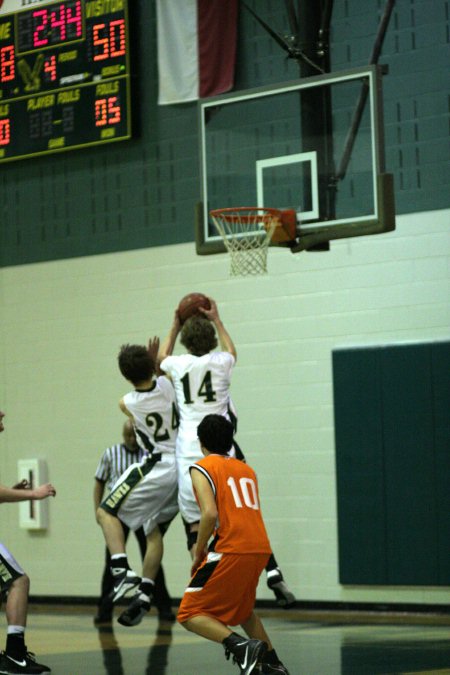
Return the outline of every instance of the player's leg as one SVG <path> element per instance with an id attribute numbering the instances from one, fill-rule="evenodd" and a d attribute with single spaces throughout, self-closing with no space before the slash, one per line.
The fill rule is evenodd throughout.
<path id="1" fill-rule="evenodd" d="M 195 545 L 197 540 L 200 517 L 200 510 L 194 495 L 192 485 L 189 468 L 196 460 L 189 457 L 177 457 L 178 481 L 178 502 L 179 510 L 181 514 L 186 535 L 187 547 L 192 560 L 193 558 Z"/>
<path id="2" fill-rule="evenodd" d="M 160 620 L 169 621 L 175 621 L 175 616 L 172 611 L 172 598 L 171 598 L 166 585 L 164 570 L 161 564 L 155 578 L 155 583 L 153 591 L 153 604 L 157 609 Z M 143 528 L 140 528 L 134 532 L 140 549 L 142 561 L 144 561 L 147 544 L 147 538 Z M 162 536 L 163 536 L 170 522 L 158 526 Z"/>
<path id="3" fill-rule="evenodd" d="M 255 639 L 263 641 L 267 643 L 268 649 L 262 658 L 260 670 L 261 674 L 267 675 L 271 673 L 283 675 L 289 675 L 288 671 L 279 658 L 273 646 L 260 618 L 253 611 L 248 620 L 241 624 L 243 629 L 249 637 Z"/>
<path id="4" fill-rule="evenodd" d="M 171 622 L 175 621 L 175 615 L 172 610 L 173 601 L 167 588 L 163 566 L 162 563 L 155 578 L 154 599 L 154 604 L 158 611 L 158 616 L 161 621 L 167 621 Z M 158 524 L 159 530 L 163 538 L 171 522 L 178 512 L 178 507 L 175 503 L 174 507 L 175 509 L 169 520 Z"/>
<path id="5" fill-rule="evenodd" d="M 239 665 L 241 674 L 247 675 L 255 671 L 258 663 L 262 660 L 267 649 L 266 643 L 258 639 L 247 639 L 232 631 L 225 625 L 213 617 L 206 615 L 196 615 L 185 621 L 180 624 L 189 631 L 215 642 L 223 644 L 227 659 L 233 654 L 233 660 Z"/>
<path id="6" fill-rule="evenodd" d="M 114 578 L 111 571 L 111 556 L 107 547 L 105 553 L 105 563 L 101 583 L 101 592 L 98 604 L 98 608 L 96 616 L 94 618 L 94 624 L 110 623 L 112 619 L 113 607 L 112 599 L 114 584 Z M 123 523 L 121 523 L 124 535 L 125 546 L 127 541 L 129 533 L 129 528 Z M 141 557 L 143 557 L 145 553 L 145 536 L 142 531 L 142 535 L 144 539 L 144 550 Z"/>
<path id="7" fill-rule="evenodd" d="M 108 549 L 106 546 L 105 553 L 105 562 L 101 582 L 101 590 L 97 608 L 97 613 L 94 618 L 94 624 L 107 623 L 111 621 L 113 604 L 111 598 L 114 582 L 110 567 L 111 567 L 111 557 Z"/>
<path id="8" fill-rule="evenodd" d="M 221 643 L 229 637 L 233 632 L 226 626 L 217 620 L 207 615 L 197 615 L 182 623 L 183 627 L 187 630 L 203 637 L 209 640 Z"/>
<path id="9" fill-rule="evenodd" d="M 166 456 L 153 469 L 145 478 L 139 491 L 141 498 L 136 508 L 141 512 L 143 507 L 147 517 L 143 524 L 147 539 L 146 544 L 146 550 L 143 562 L 143 572 L 137 592 L 127 609 L 120 615 L 118 622 L 127 626 L 133 626 L 138 624 L 150 609 L 152 601 L 156 576 L 160 568 L 163 552 L 163 544 L 162 535 L 158 523 L 163 521 L 162 514 L 166 513 L 165 509 L 172 510 L 169 517 L 177 511 L 176 495 L 177 491 L 177 475 L 174 457 Z"/>
<path id="10" fill-rule="evenodd" d="M 163 566 L 161 564 L 155 578 L 155 587 L 153 590 L 153 603 L 157 609 L 160 621 L 175 621 L 175 615 L 172 610 L 173 601 L 167 588 Z M 171 503 L 161 511 L 160 517 L 164 520 L 157 524 L 163 538 L 168 529 L 170 524 L 178 512 L 177 495 L 178 491 L 175 490 Z M 145 554 L 147 547 L 147 539 L 143 526 L 134 532 L 138 542 L 142 560 L 144 560 Z M 147 530 L 153 527 L 147 522 L 145 526 Z M 159 519 L 159 515 L 153 522 Z"/>
<path id="11" fill-rule="evenodd" d="M 194 522 L 187 522 L 183 516 L 183 524 L 185 531 L 187 548 L 192 559 L 193 559 L 195 546 L 197 541 L 199 524 L 199 519 Z M 187 512 L 185 511 L 185 512 L 187 516 Z"/>
<path id="12" fill-rule="evenodd" d="M 267 585 L 274 593 L 276 598 L 277 604 L 285 609 L 291 608 L 295 605 L 296 599 L 294 595 L 287 586 L 280 568 L 273 553 L 272 553 L 265 569 L 267 577 Z M 233 444 L 230 454 L 241 461 L 246 462 L 245 456 L 241 448 L 234 437 Z M 233 407 L 228 411 L 236 432 L 237 426 L 237 419 Z"/>
<path id="13" fill-rule="evenodd" d="M 248 638 L 231 631 L 227 626 L 241 624 L 249 618 L 253 609 L 259 577 L 267 561 L 267 554 L 253 554 L 239 555 L 210 552 L 205 560 L 192 577 L 182 599 L 177 619 L 185 628 L 206 638 L 223 644 L 227 659 L 231 655 L 240 668 L 242 673 L 252 673 L 267 651 L 266 641 L 255 638 Z M 241 589 L 236 594 L 236 588 Z"/>
<path id="14" fill-rule="evenodd" d="M 107 512 L 100 506 L 97 513 L 98 522 L 102 528 L 104 536 L 111 558 L 110 569 L 114 582 L 111 598 L 112 602 L 114 603 L 137 585 L 139 584 L 140 578 L 129 566 L 125 545 L 125 539 L 122 524 L 118 517 Z"/>
<path id="15" fill-rule="evenodd" d="M 113 588 L 110 596 L 112 604 L 114 603 L 138 584 L 140 579 L 130 567 L 126 552 L 126 548 L 125 533 L 122 522 L 118 516 L 121 507 L 123 494 L 128 494 L 129 490 L 121 489 L 121 482 L 119 481 L 111 493 L 100 505 L 97 511 L 97 520 L 102 529 L 106 544 L 110 554 L 110 570 L 113 581 Z"/>
<path id="16" fill-rule="evenodd" d="M 272 552 L 266 567 L 267 583 L 268 587 L 272 590 L 275 595 L 277 603 L 282 608 L 287 609 L 291 608 L 295 605 L 296 601 L 295 595 L 292 592 L 288 587 L 285 581 L 281 570 L 277 562 L 273 553 Z"/>
<path id="17" fill-rule="evenodd" d="M 111 555 L 111 571 L 114 578 L 114 584 L 112 600 L 115 603 L 124 595 L 140 584 L 141 578 L 130 568 L 125 547 L 125 538 L 122 526 L 123 521 L 129 528 L 135 530 L 142 526 L 147 519 L 153 515 L 152 510 L 157 511 L 157 505 L 151 501 L 152 492 L 157 492 L 156 485 L 157 479 L 161 472 L 158 467 L 161 463 L 161 455 L 153 457 L 148 457 L 142 462 L 131 465 L 118 480 L 107 497 L 102 502 L 97 510 L 97 520 L 102 528 L 106 543 Z M 166 485 L 165 476 L 167 469 L 162 472 L 162 490 Z M 172 462 L 174 476 L 176 470 Z"/>
<path id="18" fill-rule="evenodd" d="M 29 577 L 23 572 L 20 576 L 16 577 L 11 583 L 7 591 L 6 612 L 6 618 L 8 625 L 19 625 L 24 627 L 26 626 L 28 607 L 28 599 L 30 583 Z"/>
<path id="19" fill-rule="evenodd" d="M 36 673 L 50 672 L 50 668 L 35 661 L 34 657 L 27 649 L 25 642 L 25 633 L 28 610 L 28 601 L 30 582 L 29 578 L 19 564 L 5 546 L 0 543 L 0 591 L 6 599 L 6 606 L 5 611 L 7 623 L 7 632 L 5 652 L 0 655 L 0 672 L 13 672 Z"/>
<path id="20" fill-rule="evenodd" d="M 127 608 L 119 615 L 118 622 L 126 626 L 133 626 L 138 625 L 150 610 L 153 598 L 155 583 L 155 579 L 160 568 L 163 552 L 163 548 L 162 535 L 157 525 L 146 537 L 146 550 L 143 562 L 143 567 L 142 578 L 140 582 L 138 590 Z"/>
<path id="21" fill-rule="evenodd" d="M 253 610 L 249 618 L 241 624 L 241 626 L 248 636 L 265 642 L 267 643 L 269 649 L 273 648 L 268 635 L 259 617 L 258 617 Z"/>
<path id="22" fill-rule="evenodd" d="M 97 518 L 103 532 L 106 543 L 112 557 L 113 556 L 124 553 L 125 553 L 125 539 L 121 523 L 118 517 L 107 512 L 100 506 L 97 511 Z"/>

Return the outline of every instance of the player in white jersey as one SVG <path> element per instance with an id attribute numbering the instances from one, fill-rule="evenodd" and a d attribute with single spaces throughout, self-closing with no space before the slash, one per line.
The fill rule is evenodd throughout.
<path id="1" fill-rule="evenodd" d="M 229 393 L 232 372 L 236 359 L 236 350 L 233 341 L 222 323 L 215 301 L 210 297 L 210 310 L 201 309 L 203 316 L 194 316 L 188 319 L 182 327 L 176 312 L 168 337 L 161 344 L 158 357 L 160 367 L 171 379 L 174 385 L 180 418 L 180 424 L 176 447 L 176 458 L 178 470 L 178 504 L 185 524 L 188 537 L 188 547 L 191 552 L 195 543 L 200 519 L 200 511 L 193 493 L 189 467 L 203 457 L 197 435 L 197 427 L 206 414 L 218 414 L 229 418 L 228 410 L 230 397 Z M 180 342 L 188 349 L 188 354 L 172 355 L 175 343 L 180 330 Z M 220 351 L 214 351 L 218 345 L 217 337 L 220 345 Z"/>
<path id="2" fill-rule="evenodd" d="M 200 309 L 205 318 L 195 316 L 188 319 L 182 327 L 176 311 L 170 333 L 161 345 L 158 357 L 161 369 L 169 375 L 174 384 L 180 417 L 180 425 L 176 448 L 179 490 L 178 497 L 180 511 L 185 524 L 188 541 L 188 548 L 192 554 L 196 539 L 200 517 L 200 511 L 193 493 L 189 467 L 203 457 L 197 435 L 197 427 L 207 414 L 220 414 L 232 422 L 236 432 L 237 422 L 237 414 L 230 396 L 231 375 L 237 356 L 235 345 L 220 318 L 216 303 L 212 298 L 208 298 L 210 302 L 210 310 Z M 296 601 L 295 597 L 288 587 L 273 552 L 266 567 L 267 583 L 274 594 L 278 605 L 286 609 L 294 606 Z M 181 330 L 180 340 L 189 353 L 176 356 L 172 354 L 177 337 Z M 237 458 L 245 461 L 244 455 L 234 440 L 232 454 Z M 217 346 L 216 330 L 219 339 L 221 351 L 213 351 Z"/>
<path id="3" fill-rule="evenodd" d="M 149 452 L 138 444 L 132 420 L 128 416 L 123 425 L 122 434 L 122 442 L 108 447 L 102 454 L 95 473 L 95 477 L 93 494 L 94 500 L 94 508 L 96 512 L 105 495 L 110 493 L 117 481 L 132 464 L 141 463 Z M 101 584 L 101 592 L 98 602 L 98 612 L 94 619 L 95 625 L 112 622 L 113 604 L 111 598 L 114 582 L 110 569 L 111 565 L 110 554 L 106 547 L 105 564 Z M 166 586 L 162 564 L 155 578 L 154 602 L 161 620 L 174 620 L 171 608 L 172 602 Z M 142 561 L 145 556 L 147 542 L 143 526 L 134 531 L 141 555 Z M 125 524 L 121 523 L 124 530 L 125 543 L 127 541 L 130 529 Z M 166 522 L 158 525 L 163 535 L 170 523 Z"/>
<path id="4" fill-rule="evenodd" d="M 124 396 L 119 405 L 123 412 L 133 421 L 138 441 L 149 453 L 140 464 L 132 464 L 115 484 L 111 492 L 102 502 L 97 511 L 97 519 L 102 528 L 111 557 L 111 571 L 115 579 L 112 602 L 115 602 L 139 584 L 139 588 L 130 606 L 119 616 L 119 622 L 125 625 L 137 625 L 150 608 L 155 578 L 162 559 L 162 538 L 157 524 L 170 519 L 170 511 L 176 512 L 177 474 L 175 460 L 175 445 L 178 421 L 173 387 L 166 377 L 155 377 L 155 363 L 150 350 L 140 345 L 123 345 L 118 356 L 119 367 L 124 377 L 134 385 L 135 390 Z M 130 569 L 126 553 L 124 536 L 120 520 L 133 530 L 143 526 L 147 537 L 147 549 L 143 564 L 143 574 L 142 579 Z"/>

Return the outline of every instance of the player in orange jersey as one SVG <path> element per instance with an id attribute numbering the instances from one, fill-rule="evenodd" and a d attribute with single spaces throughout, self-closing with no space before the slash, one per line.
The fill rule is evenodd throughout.
<path id="1" fill-rule="evenodd" d="M 214 414 L 206 416 L 198 426 L 198 436 L 204 457 L 191 467 L 191 476 L 195 494 L 201 513 L 197 542 L 194 551 L 192 577 L 181 601 L 177 619 L 185 628 L 206 638 L 223 644 L 227 658 L 231 655 L 240 668 L 241 674 L 248 675 L 253 672 L 289 674 L 280 661 L 260 620 L 254 611 L 257 583 L 271 552 L 271 548 L 261 513 L 256 475 L 250 466 L 228 455 L 233 443 L 233 426 L 224 416 Z M 235 626 L 240 624 L 247 635 L 248 639 L 232 631 L 228 626 Z M 207 549 L 208 542 L 213 534 L 213 539 Z"/>

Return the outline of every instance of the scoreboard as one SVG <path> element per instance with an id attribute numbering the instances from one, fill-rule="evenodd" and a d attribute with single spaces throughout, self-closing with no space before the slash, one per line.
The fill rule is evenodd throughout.
<path id="1" fill-rule="evenodd" d="M 128 0 L 55 0 L 49 1 L 29 0 L 4 0 L 0 5 L 0 163 L 13 160 L 131 138 L 130 81 L 128 15 Z"/>

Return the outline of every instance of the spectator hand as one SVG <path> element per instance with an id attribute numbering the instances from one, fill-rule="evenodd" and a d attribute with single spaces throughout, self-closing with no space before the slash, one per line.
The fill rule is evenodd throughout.
<path id="1" fill-rule="evenodd" d="M 12 489 L 27 489 L 31 488 L 31 486 L 30 482 L 25 479 L 14 485 Z"/>
<path id="2" fill-rule="evenodd" d="M 39 500 L 44 499 L 50 496 L 56 496 L 56 491 L 52 484 L 48 483 L 42 485 L 38 487 L 34 490 L 35 494 L 34 498 Z"/>

